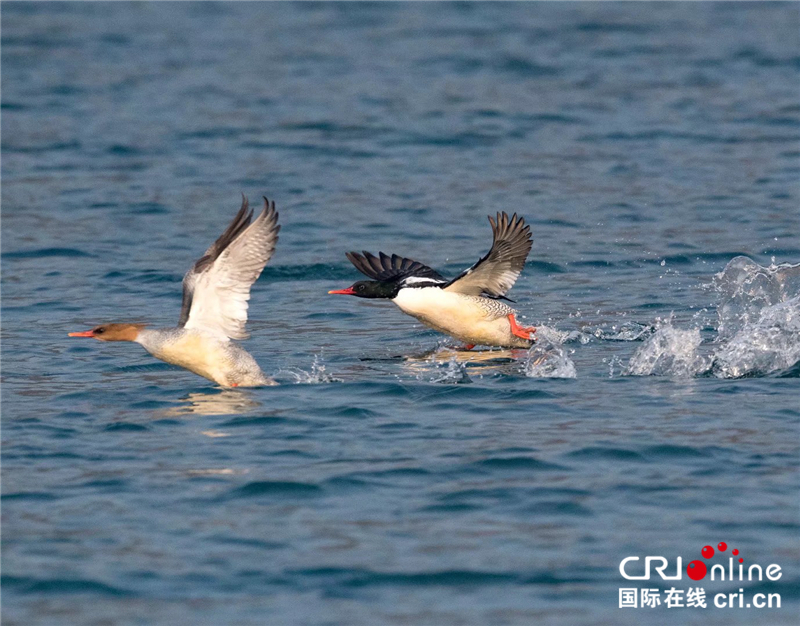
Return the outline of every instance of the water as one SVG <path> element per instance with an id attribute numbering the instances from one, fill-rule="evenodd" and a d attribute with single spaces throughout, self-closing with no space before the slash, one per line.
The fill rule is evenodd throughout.
<path id="1" fill-rule="evenodd" d="M 6 624 L 704 624 L 797 623 L 800 604 L 797 365 L 800 162 L 800 7 L 796 4 L 200 4 L 4 4 L 2 43 L 3 513 L 3 617 Z M 280 387 L 228 392 L 148 357 L 138 346 L 69 340 L 65 333 L 115 319 L 174 325 L 180 309 L 180 277 L 238 209 L 239 192 L 276 199 L 283 227 L 276 255 L 252 292 L 249 348 Z M 486 214 L 517 210 L 531 222 L 536 243 L 511 297 L 542 339 L 534 350 L 456 354 L 447 340 L 402 315 L 392 305 L 325 295 L 358 279 L 343 252 L 364 249 L 405 254 L 453 275 L 485 253 L 491 237 Z M 781 593 L 781 609 L 618 609 L 618 588 L 644 585 L 620 578 L 618 563 L 630 555 L 697 559 L 702 546 L 722 541 L 740 550 L 747 563 L 780 563 L 784 575 L 777 583 L 704 583 L 708 590 Z"/>

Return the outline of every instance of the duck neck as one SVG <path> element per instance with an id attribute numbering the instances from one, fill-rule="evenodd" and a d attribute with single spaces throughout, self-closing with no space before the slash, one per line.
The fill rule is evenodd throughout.
<path id="1" fill-rule="evenodd" d="M 138 333 L 136 337 L 133 341 L 143 346 L 147 351 L 152 353 L 157 350 L 159 346 L 163 344 L 168 337 L 168 332 L 164 330 L 143 328 Z"/>

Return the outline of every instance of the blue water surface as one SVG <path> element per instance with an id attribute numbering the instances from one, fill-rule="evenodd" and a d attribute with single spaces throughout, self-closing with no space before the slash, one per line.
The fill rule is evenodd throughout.
<path id="1" fill-rule="evenodd" d="M 273 624 L 277 625 L 796 624 L 800 618 L 799 367 L 740 377 L 625 374 L 631 360 L 662 324 L 699 333 L 705 350 L 714 347 L 719 297 L 712 278 L 740 254 L 763 266 L 800 261 L 800 3 L 40 3 L 14 2 L 2 6 L 2 515 L 3 624 Z M 236 213 L 242 193 L 276 200 L 283 228 L 276 254 L 252 291 L 248 348 L 280 386 L 231 391 L 150 358 L 136 345 L 69 339 L 66 333 L 109 321 L 178 322 L 182 275 Z M 532 226 L 535 247 L 511 295 L 525 321 L 561 338 L 541 353 L 447 353 L 450 341 L 401 314 L 392 304 L 326 295 L 359 279 L 343 252 L 363 249 L 405 254 L 452 276 L 486 253 L 492 238 L 486 214 L 519 212 Z M 708 592 L 780 593 L 781 609 L 726 609 L 704 608 L 619 609 L 619 587 L 689 588 L 694 581 L 625 581 L 617 568 L 625 556 L 662 555 L 686 563 L 723 540 L 747 563 L 782 565 L 778 582 L 703 582 Z"/>

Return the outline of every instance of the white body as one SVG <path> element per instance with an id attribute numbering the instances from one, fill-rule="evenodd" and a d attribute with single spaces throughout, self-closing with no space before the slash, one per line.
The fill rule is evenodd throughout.
<path id="1" fill-rule="evenodd" d="M 273 380 L 265 376 L 253 357 L 245 350 L 225 337 L 209 332 L 197 329 L 177 328 L 173 329 L 154 330 L 144 329 L 139 332 L 136 341 L 155 357 L 168 363 L 182 367 L 226 387 L 276 385 Z"/>
<path id="2" fill-rule="evenodd" d="M 517 312 L 500 300 L 446 291 L 439 287 L 402 288 L 393 301 L 403 312 L 414 317 L 424 324 L 468 344 L 516 348 L 529 348 L 533 342 L 512 334 L 508 316 Z"/>

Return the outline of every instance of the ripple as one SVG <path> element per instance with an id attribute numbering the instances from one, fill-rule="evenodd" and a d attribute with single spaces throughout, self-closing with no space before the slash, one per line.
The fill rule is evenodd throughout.
<path id="1" fill-rule="evenodd" d="M 311 154 L 319 157 L 326 156 L 345 157 L 355 159 L 373 159 L 382 156 L 379 152 L 373 151 L 352 149 L 345 146 L 327 146 L 316 143 L 267 142 L 257 141 L 245 141 L 240 144 L 242 148 L 254 149 L 270 151 L 284 151 Z"/>
<path id="2" fill-rule="evenodd" d="M 290 497 L 314 497 L 322 494 L 323 490 L 320 486 L 313 484 L 300 482 L 282 481 L 253 481 L 230 491 L 225 495 L 225 499 L 233 499 L 248 498 L 269 496 Z"/>
<path id="3" fill-rule="evenodd" d="M 29 492 L 4 493 L 0 497 L 3 501 L 20 500 L 32 500 L 45 501 L 56 500 L 57 496 L 51 493 L 45 492 L 41 492 L 27 491 Z"/>
<path id="4" fill-rule="evenodd" d="M 79 150 L 83 145 L 77 141 L 56 141 L 56 142 L 33 145 L 16 146 L 6 143 L 2 143 L 2 150 L 7 153 L 36 154 L 41 154 L 49 152 L 58 152 L 70 150 Z"/>
<path id="5" fill-rule="evenodd" d="M 279 416 L 277 413 L 272 415 L 248 416 L 237 417 L 221 422 L 215 425 L 220 428 L 227 427 L 248 427 L 255 426 L 306 425 L 310 423 L 306 420 Z"/>
<path id="6" fill-rule="evenodd" d="M 140 432 L 149 430 L 149 428 L 143 425 L 129 422 L 116 422 L 105 426 L 104 430 L 108 432 Z M 155 403 L 160 405 L 161 403 Z"/>
<path id="7" fill-rule="evenodd" d="M 525 267 L 528 270 L 535 272 L 549 274 L 556 274 L 565 273 L 567 270 L 563 267 L 555 263 L 540 261 L 527 261 Z"/>
<path id="8" fill-rule="evenodd" d="M 313 578 L 327 578 L 335 580 L 337 584 L 349 587 L 396 586 L 453 586 L 498 585 L 513 583 L 518 581 L 518 576 L 514 574 L 492 572 L 476 570 L 449 570 L 414 572 L 384 572 L 360 569 L 334 568 L 313 568 L 315 569 L 294 570 L 287 573 Z"/>
<path id="9" fill-rule="evenodd" d="M 567 457 L 584 460 L 604 460 L 634 462 L 642 462 L 647 461 L 642 455 L 635 451 L 621 448 L 601 447 L 590 446 L 568 453 Z"/>
<path id="10" fill-rule="evenodd" d="M 696 144 L 711 144 L 768 143 L 783 143 L 796 144 L 800 139 L 800 135 L 770 135 L 766 134 L 744 137 L 737 135 L 714 135 L 705 133 L 687 132 L 680 132 L 663 129 L 634 132 L 622 132 L 618 131 L 604 134 L 588 134 L 581 137 L 582 141 L 594 143 L 603 141 L 624 142 L 636 142 L 671 141 L 675 140 L 684 141 L 689 141 Z"/>
<path id="11" fill-rule="evenodd" d="M 32 594 L 71 594 L 82 593 L 110 596 L 131 596 L 135 594 L 127 590 L 90 579 L 56 578 L 49 578 L 45 579 L 39 578 L 4 575 L 0 578 L 2 586 L 19 593 Z"/>
<path id="12" fill-rule="evenodd" d="M 649 460 L 665 458 L 707 458 L 713 455 L 708 450 L 695 448 L 690 446 L 672 445 L 664 445 L 649 446 L 642 450 L 642 455 Z"/>
<path id="13" fill-rule="evenodd" d="M 373 419 L 381 417 L 383 414 L 377 411 L 364 408 L 354 407 L 339 407 L 320 411 L 320 413 L 328 416 L 361 419 Z"/>
<path id="14" fill-rule="evenodd" d="M 572 516 L 585 517 L 592 516 L 593 512 L 588 508 L 574 502 L 562 501 L 544 501 L 534 503 L 524 508 L 530 514 L 536 516 Z"/>
<path id="15" fill-rule="evenodd" d="M 141 270 L 137 271 L 113 270 L 106 273 L 103 277 L 105 279 L 124 279 L 125 282 L 132 282 L 144 284 L 173 283 L 178 283 L 182 280 L 180 275 L 158 270 Z"/>
<path id="16" fill-rule="evenodd" d="M 559 73 L 559 68 L 553 66 L 543 65 L 521 57 L 515 56 L 506 56 L 496 64 L 497 69 L 526 78 L 535 78 L 555 75 Z"/>
<path id="17" fill-rule="evenodd" d="M 478 462 L 473 465 L 491 469 L 512 470 L 526 470 L 543 471 L 566 470 L 566 467 L 538 460 L 532 457 L 517 456 L 515 457 L 491 457 Z"/>
<path id="18" fill-rule="evenodd" d="M 272 281 L 291 281 L 289 282 L 308 280 L 318 281 L 323 280 L 352 280 L 353 276 L 353 268 L 349 265 L 338 264 L 334 265 L 330 264 L 316 263 L 317 264 L 295 265 L 268 265 L 265 269 L 263 273 L 267 280 Z"/>
<path id="19" fill-rule="evenodd" d="M 287 544 L 278 542 L 268 541 L 262 539 L 234 536 L 223 534 L 217 534 L 207 537 L 208 541 L 216 543 L 238 546 L 245 546 L 249 548 L 255 548 L 265 550 L 276 550 L 285 548 Z"/>
<path id="20" fill-rule="evenodd" d="M 76 258 L 80 257 L 87 258 L 94 258 L 96 255 L 72 248 L 41 248 L 41 249 L 7 252 L 2 253 L 1 257 L 5 259 L 49 258 L 54 257 Z"/>

